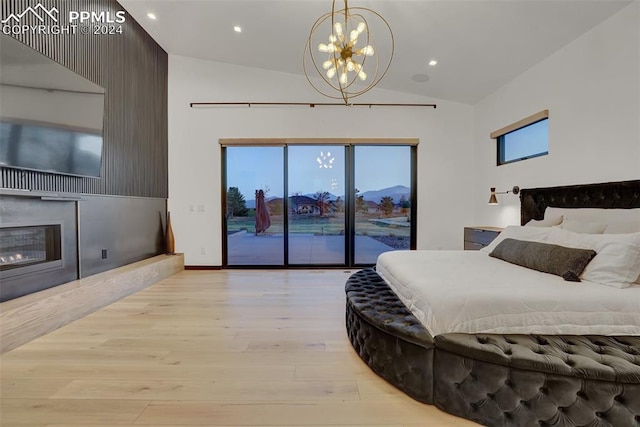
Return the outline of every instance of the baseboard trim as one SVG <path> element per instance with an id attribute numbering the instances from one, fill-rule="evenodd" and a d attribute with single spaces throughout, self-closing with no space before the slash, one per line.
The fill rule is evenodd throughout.
<path id="1" fill-rule="evenodd" d="M 131 294 L 135 293 L 184 269 L 184 254 L 160 255 L 85 278 L 67 283 L 22 297 L 0 303 L 0 355 L 83 317 Z"/>
<path id="2" fill-rule="evenodd" d="M 222 270 L 222 266 L 218 266 L 200 265 L 185 265 L 184 269 L 187 270 Z"/>

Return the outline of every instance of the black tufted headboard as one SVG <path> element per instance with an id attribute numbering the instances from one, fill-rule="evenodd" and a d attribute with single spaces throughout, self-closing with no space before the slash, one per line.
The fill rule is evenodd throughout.
<path id="1" fill-rule="evenodd" d="M 596 208 L 621 209 L 640 208 L 640 180 L 580 185 L 554 187 L 530 189 L 523 189 L 520 194 L 521 206 L 521 226 L 533 219 L 538 220 L 543 218 L 546 207 L 573 208 Z"/>

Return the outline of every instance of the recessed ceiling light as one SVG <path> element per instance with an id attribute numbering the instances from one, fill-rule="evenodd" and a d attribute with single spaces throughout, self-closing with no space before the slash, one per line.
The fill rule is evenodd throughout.
<path id="1" fill-rule="evenodd" d="M 242 28 L 239 26 L 234 26 L 233 28 L 235 32 L 240 33 L 242 32 Z"/>
<path id="2" fill-rule="evenodd" d="M 429 61 L 428 65 L 432 67 L 437 65 L 438 63 L 438 61 L 434 59 L 433 59 Z"/>
<path id="3" fill-rule="evenodd" d="M 150 12 L 148 14 L 147 12 L 147 17 L 152 20 L 157 20 L 157 18 L 155 14 Z"/>

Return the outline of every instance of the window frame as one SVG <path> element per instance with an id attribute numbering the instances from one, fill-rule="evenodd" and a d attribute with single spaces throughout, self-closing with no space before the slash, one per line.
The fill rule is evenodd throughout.
<path id="1" fill-rule="evenodd" d="M 360 145 L 369 146 L 410 146 L 410 176 L 411 184 L 410 197 L 411 203 L 409 209 L 410 218 L 418 218 L 417 208 L 418 204 L 418 154 L 419 138 L 375 138 L 371 139 L 363 138 L 308 138 L 304 139 L 290 138 L 224 138 L 218 140 L 221 148 L 221 183 L 222 241 L 222 267 L 229 269 L 241 269 L 254 268 L 258 269 L 283 268 L 287 269 L 330 268 L 362 268 L 374 266 L 372 264 L 356 262 L 355 241 L 355 212 L 349 214 L 345 228 L 345 260 L 344 264 L 290 264 L 289 259 L 289 249 L 288 236 L 284 240 L 284 261 L 282 265 L 246 264 L 229 264 L 228 253 L 228 239 L 226 210 L 228 185 L 227 178 L 227 147 L 259 147 L 270 146 L 283 148 L 284 164 L 283 168 L 284 186 L 284 194 L 289 194 L 288 167 L 288 147 L 299 145 L 332 145 L 345 147 L 346 153 L 346 175 L 345 180 L 347 187 L 355 190 L 355 147 Z M 410 228 L 409 245 L 410 250 L 417 250 L 418 225 L 417 221 L 412 220 Z M 288 220 L 289 204 L 287 195 L 284 199 L 284 234 L 288 233 Z M 355 210 L 355 192 L 353 199 L 349 200 L 349 193 L 345 192 L 345 209 Z"/>
<path id="2" fill-rule="evenodd" d="M 548 145 L 548 134 L 547 137 L 547 150 L 545 151 L 519 158 L 506 161 L 504 160 L 505 148 L 505 137 L 512 133 L 549 119 L 549 110 L 544 110 L 520 120 L 491 133 L 489 138 L 496 139 L 496 165 L 499 166 L 513 163 L 538 157 L 544 156 L 549 154 Z"/>

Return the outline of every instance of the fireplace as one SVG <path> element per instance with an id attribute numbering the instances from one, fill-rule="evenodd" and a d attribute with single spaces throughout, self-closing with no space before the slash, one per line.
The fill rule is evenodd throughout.
<path id="1" fill-rule="evenodd" d="M 9 226 L 3 225 L 0 229 L 0 269 L 3 279 L 32 272 L 62 267 L 61 224 L 57 224 Z"/>
<path id="2" fill-rule="evenodd" d="M 20 297 L 78 279 L 77 212 L 77 201 L 57 200 L 29 192 L 22 195 L 5 195 L 0 192 L 0 302 Z"/>

